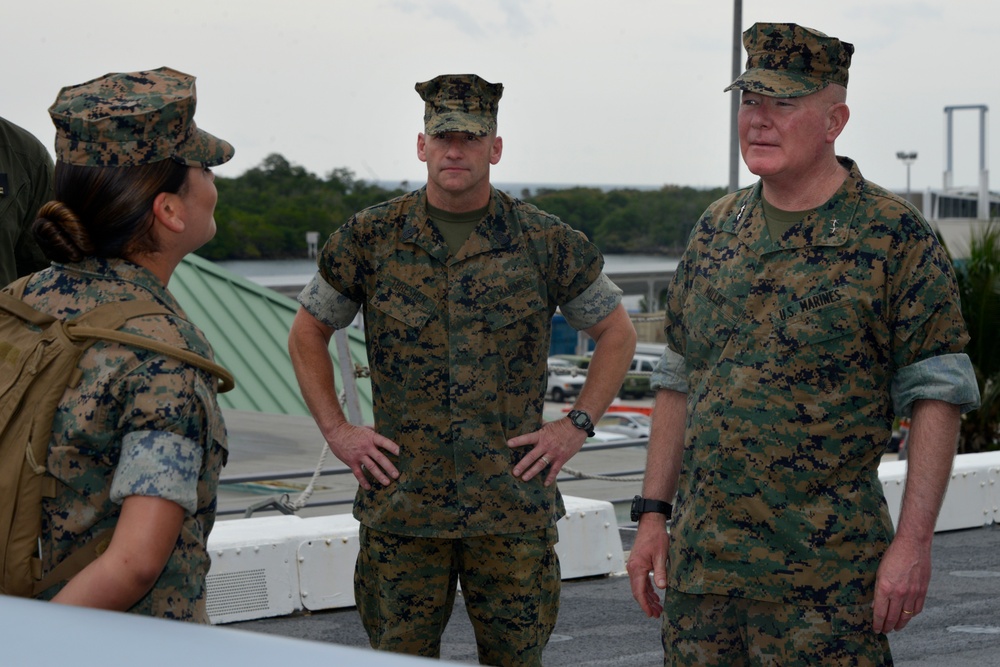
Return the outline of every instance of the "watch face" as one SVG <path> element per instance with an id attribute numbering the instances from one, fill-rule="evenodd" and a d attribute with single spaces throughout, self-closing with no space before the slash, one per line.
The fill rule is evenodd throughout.
<path id="1" fill-rule="evenodd" d="M 589 416 L 585 412 L 577 410 L 572 410 L 569 416 L 574 425 L 580 428 L 585 428 L 590 425 L 591 421 Z"/>

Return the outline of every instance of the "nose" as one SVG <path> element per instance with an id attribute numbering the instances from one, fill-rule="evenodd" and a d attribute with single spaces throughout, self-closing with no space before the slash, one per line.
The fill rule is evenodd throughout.
<path id="1" fill-rule="evenodd" d="M 767 104 L 760 104 L 752 108 L 750 123 L 752 128 L 768 127 L 771 123 L 770 110 Z"/>
<path id="2" fill-rule="evenodd" d="M 446 148 L 446 155 L 449 157 L 461 157 L 462 140 L 454 138 L 448 140 Z"/>

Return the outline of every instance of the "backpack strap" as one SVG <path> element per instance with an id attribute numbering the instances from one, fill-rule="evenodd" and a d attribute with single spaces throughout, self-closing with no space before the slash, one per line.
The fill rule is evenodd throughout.
<path id="1" fill-rule="evenodd" d="M 178 360 L 207 372 L 219 379 L 217 391 L 224 394 L 236 386 L 232 374 L 222 366 L 194 352 L 147 337 L 123 332 L 117 330 L 130 319 L 150 315 L 163 315 L 177 317 L 175 313 L 152 301 L 138 300 L 108 303 L 97 307 L 73 320 L 65 322 L 65 330 L 70 339 L 76 342 L 87 340 L 107 340 L 152 351 Z M 21 298 L 30 276 L 25 276 L 10 285 L 13 296 L 0 293 L 0 307 L 28 322 L 40 327 L 48 325 L 58 319 L 24 303 Z"/>
<path id="2" fill-rule="evenodd" d="M 0 291 L 0 308 L 36 326 L 43 327 L 55 321 L 55 317 L 44 313 L 33 308 L 21 300 L 26 285 L 30 276 L 25 276 L 13 282 L 6 289 L 11 289 L 11 295 L 4 291 Z"/>
<path id="3" fill-rule="evenodd" d="M 33 585 L 32 597 L 36 596 L 57 584 L 69 580 L 85 568 L 106 550 L 110 544 L 115 527 L 109 527 L 94 536 L 67 556 L 41 578 L 40 563 L 37 559 L 32 564 L 40 569 L 32 574 L 36 580 Z"/>
<path id="4" fill-rule="evenodd" d="M 176 359 L 205 371 L 219 379 L 218 393 L 224 393 L 233 389 L 235 385 L 234 379 L 230 372 L 220 365 L 194 352 L 150 338 L 116 330 L 130 319 L 150 315 L 177 315 L 164 307 L 151 301 L 139 300 L 103 304 L 76 319 L 66 323 L 65 329 L 70 339 L 75 341 L 92 340 L 107 340 L 152 351 Z M 88 324 L 96 324 L 95 320 L 100 322 L 101 326 L 88 326 Z"/>

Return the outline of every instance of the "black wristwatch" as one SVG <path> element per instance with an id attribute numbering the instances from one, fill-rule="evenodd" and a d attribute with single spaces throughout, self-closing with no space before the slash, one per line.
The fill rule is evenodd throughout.
<path id="1" fill-rule="evenodd" d="M 659 513 L 664 515 L 666 520 L 670 520 L 672 515 L 672 505 L 665 501 L 642 498 L 640 495 L 636 495 L 632 501 L 630 518 L 633 522 L 637 522 L 642 514 L 647 513 Z"/>
<path id="2" fill-rule="evenodd" d="M 568 412 L 568 418 L 575 427 L 586 432 L 589 437 L 593 437 L 595 433 L 592 420 L 589 414 L 584 411 L 575 409 Z"/>

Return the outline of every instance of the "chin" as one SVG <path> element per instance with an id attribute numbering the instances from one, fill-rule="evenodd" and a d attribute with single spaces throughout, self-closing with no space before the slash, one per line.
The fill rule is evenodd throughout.
<path id="1" fill-rule="evenodd" d="M 770 163 L 769 161 L 757 159 L 752 159 L 743 161 L 749 172 L 758 177 L 763 177 L 771 175 L 780 171 L 780 168 L 776 165 Z"/>

